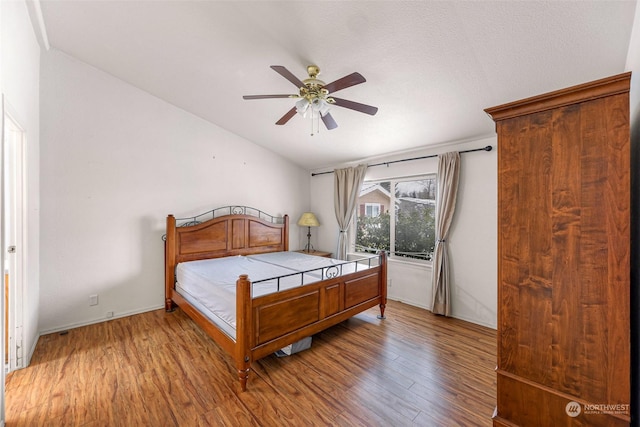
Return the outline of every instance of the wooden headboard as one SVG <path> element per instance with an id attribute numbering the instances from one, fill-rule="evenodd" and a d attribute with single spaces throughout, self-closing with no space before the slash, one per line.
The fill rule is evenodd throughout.
<path id="1" fill-rule="evenodd" d="M 282 217 L 273 217 L 255 209 L 244 207 L 227 207 L 214 210 L 195 217 L 178 220 L 172 215 L 167 216 L 165 251 L 165 286 L 166 304 L 171 304 L 171 298 L 175 282 L 175 268 L 178 263 L 187 261 L 271 252 L 288 251 L 289 231 L 289 219 L 287 214 Z M 217 215 L 221 210 L 223 215 Z"/>

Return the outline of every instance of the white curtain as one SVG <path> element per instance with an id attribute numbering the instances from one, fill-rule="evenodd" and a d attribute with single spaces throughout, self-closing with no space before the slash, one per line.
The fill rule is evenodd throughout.
<path id="1" fill-rule="evenodd" d="M 339 237 L 336 258 L 341 260 L 345 260 L 347 251 L 348 241 L 348 229 L 353 217 L 356 208 L 356 204 L 362 184 L 364 180 L 367 165 L 365 164 L 343 169 L 336 169 L 334 172 L 334 205 L 336 218 L 339 226 Z"/>
<path id="2" fill-rule="evenodd" d="M 451 312 L 451 299 L 449 267 L 449 258 L 447 246 L 448 233 L 455 210 L 460 168 L 460 156 L 458 152 L 450 152 L 439 156 L 438 173 L 438 185 L 436 207 L 436 242 L 434 252 L 432 279 L 433 296 L 432 307 L 432 313 L 450 316 Z"/>

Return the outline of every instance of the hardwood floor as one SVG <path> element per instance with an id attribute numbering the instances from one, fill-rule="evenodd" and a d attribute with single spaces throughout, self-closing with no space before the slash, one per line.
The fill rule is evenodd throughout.
<path id="1" fill-rule="evenodd" d="M 311 349 L 283 358 L 271 356 L 253 363 L 247 392 L 240 393 L 232 360 L 180 310 L 170 313 L 160 310 L 71 330 L 66 333 L 41 336 L 29 367 L 9 374 L 6 383 L 6 426 L 282 426 L 489 426 L 495 403 L 496 336 L 493 330 L 454 319 L 435 316 L 424 310 L 389 300 L 385 320 L 377 320 L 378 309 L 372 309 L 314 336 Z"/>

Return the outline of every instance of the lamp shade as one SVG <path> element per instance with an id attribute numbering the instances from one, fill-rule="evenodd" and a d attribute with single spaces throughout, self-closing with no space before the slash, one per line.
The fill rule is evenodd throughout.
<path id="1" fill-rule="evenodd" d="M 314 227 L 320 225 L 317 219 L 313 213 L 309 212 L 304 212 L 301 216 L 297 224 L 300 226 Z"/>

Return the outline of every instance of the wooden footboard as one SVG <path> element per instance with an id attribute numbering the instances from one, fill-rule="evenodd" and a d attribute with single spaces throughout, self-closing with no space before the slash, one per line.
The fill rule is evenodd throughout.
<path id="1" fill-rule="evenodd" d="M 199 325 L 215 341 L 234 358 L 242 391 L 246 390 L 251 363 L 297 341 L 317 333 L 378 304 L 381 312 L 380 317 L 384 318 L 387 294 L 387 260 L 384 251 L 379 255 L 378 264 L 370 268 L 306 285 L 258 297 L 252 299 L 252 285 L 247 275 L 240 275 L 236 285 L 236 338 L 229 337 L 175 291 L 175 268 L 179 262 L 228 256 L 253 254 L 288 250 L 288 218 L 286 214 L 280 221 L 266 220 L 260 216 L 247 215 L 244 208 L 236 208 L 242 211 L 238 214 L 230 214 L 200 222 L 195 220 L 182 227 L 176 227 L 176 218 L 168 215 L 165 251 L 165 304 L 168 312 L 177 305 Z"/>
<path id="2" fill-rule="evenodd" d="M 339 323 L 365 310 L 378 305 L 381 311 L 380 318 L 384 318 L 384 312 L 386 305 L 386 253 L 381 252 L 377 266 L 366 270 L 255 298 L 251 298 L 251 284 L 247 276 L 241 276 L 237 283 L 237 333 L 236 364 L 242 391 L 246 390 L 246 384 L 250 363 L 268 355 L 284 347 Z"/>

